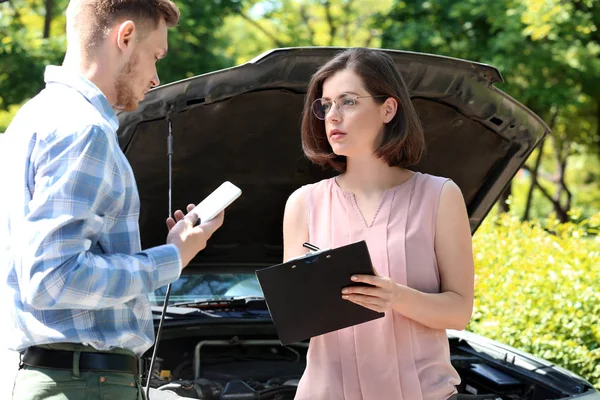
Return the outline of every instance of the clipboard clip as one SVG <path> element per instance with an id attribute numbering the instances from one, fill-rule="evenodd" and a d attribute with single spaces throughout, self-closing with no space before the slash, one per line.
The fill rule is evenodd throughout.
<path id="1" fill-rule="evenodd" d="M 287 260 L 287 262 L 295 260 L 300 260 L 311 257 L 330 250 L 331 249 L 321 249 L 307 242 L 305 242 L 302 246 L 310 250 L 309 252 L 300 256 L 291 258 L 292 259 Z"/>
<path id="2" fill-rule="evenodd" d="M 318 247 L 311 244 L 307 242 L 305 242 L 304 244 L 303 242 L 303 247 L 307 248 L 312 251 L 319 251 L 320 249 Z"/>
<path id="3" fill-rule="evenodd" d="M 310 251 L 300 258 L 306 258 L 311 257 L 328 251 L 331 249 L 322 249 L 307 242 L 305 242 L 304 244 L 303 242 L 303 247 L 308 248 Z"/>

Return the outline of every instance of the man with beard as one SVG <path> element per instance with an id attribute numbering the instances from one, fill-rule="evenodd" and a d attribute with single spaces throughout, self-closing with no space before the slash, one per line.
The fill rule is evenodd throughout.
<path id="1" fill-rule="evenodd" d="M 118 145 L 116 133 L 118 122 L 114 109 L 134 110 L 150 88 L 159 84 L 155 63 L 167 54 L 167 30 L 178 23 L 179 10 L 171 0 L 71 0 L 67 10 L 67 53 L 62 66 L 47 66 L 45 73 L 46 88 L 19 110 L 3 138 L 3 149 L 9 156 L 3 159 L 0 207 L 0 298 L 3 302 L 3 343 L 10 349 L 21 353 L 21 361 L 14 385 L 14 399 L 135 399 L 141 396 L 139 357 L 154 343 L 154 333 L 148 293 L 178 279 L 182 270 L 198 252 L 205 248 L 207 240 L 222 223 L 223 215 L 195 227 L 197 217 L 178 210 L 167 222 L 166 244 L 141 251 L 138 221 L 140 202 L 131 167 Z"/>

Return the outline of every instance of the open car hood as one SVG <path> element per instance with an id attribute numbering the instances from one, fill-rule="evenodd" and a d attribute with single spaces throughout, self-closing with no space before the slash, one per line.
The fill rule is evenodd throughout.
<path id="1" fill-rule="evenodd" d="M 211 239 L 207 248 L 196 257 L 191 264 L 242 269 L 277 263 L 282 261 L 282 222 L 285 202 L 290 194 L 302 185 L 335 175 L 313 165 L 303 156 L 300 140 L 300 124 L 304 98 L 311 75 L 341 49 L 324 47 L 278 49 L 267 52 L 242 65 L 194 77 L 159 87 L 151 91 L 135 112 L 119 113 L 119 142 L 135 173 L 141 200 L 140 228 L 143 248 L 165 243 L 167 233 L 165 221 L 169 211 L 169 159 L 167 155 L 168 116 L 173 138 L 172 174 L 172 209 L 184 209 L 189 202 L 197 203 L 225 180 L 229 180 L 242 189 L 243 195 L 227 209 L 224 225 Z M 538 116 L 493 85 L 504 80 L 498 70 L 488 65 L 440 56 L 400 51 L 386 50 L 396 62 L 405 80 L 425 131 L 426 151 L 420 163 L 412 168 L 416 171 L 452 178 L 462 190 L 467 206 L 472 233 L 476 230 L 501 193 L 549 129 Z"/>

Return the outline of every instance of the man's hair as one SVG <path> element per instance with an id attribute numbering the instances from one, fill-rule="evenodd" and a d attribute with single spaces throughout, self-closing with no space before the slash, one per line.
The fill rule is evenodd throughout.
<path id="1" fill-rule="evenodd" d="M 157 27 L 161 19 L 165 21 L 168 28 L 173 27 L 178 23 L 180 16 L 180 11 L 173 1 L 169 0 L 70 0 L 67 16 L 73 19 L 71 22 L 78 33 L 82 43 L 88 50 L 97 47 L 106 38 L 109 28 L 120 21 L 130 20 L 134 22 L 142 37 Z"/>
<path id="2" fill-rule="evenodd" d="M 360 78 L 366 90 L 373 96 L 380 96 L 373 99 L 377 104 L 382 104 L 390 97 L 397 99 L 398 107 L 395 117 L 386 124 L 375 154 L 382 159 L 390 166 L 408 167 L 418 163 L 423 153 L 425 144 L 423 130 L 405 83 L 392 57 L 380 50 L 361 48 L 352 48 L 341 52 L 323 66 L 312 76 L 306 95 L 301 130 L 302 147 L 307 157 L 313 162 L 321 166 L 329 166 L 341 172 L 346 170 L 346 157 L 335 155 L 327 139 L 324 121 L 317 119 L 311 110 L 313 101 L 322 96 L 323 83 L 337 72 L 348 69 L 354 71 Z"/>

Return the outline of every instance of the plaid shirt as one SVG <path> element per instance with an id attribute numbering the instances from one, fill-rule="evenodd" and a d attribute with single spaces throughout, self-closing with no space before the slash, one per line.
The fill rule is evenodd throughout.
<path id="1" fill-rule="evenodd" d="M 0 215 L 0 273 L 1 329 L 7 331 L 2 336 L 9 349 L 19 351 L 33 345 L 64 342 L 88 344 L 100 350 L 107 350 L 116 347 L 127 349 L 141 355 L 154 343 L 154 333 L 148 293 L 177 279 L 181 272 L 181 259 L 175 245 L 165 245 L 141 251 L 138 220 L 140 203 L 132 169 L 118 145 L 116 133 L 118 119 L 102 92 L 89 81 L 62 67 L 48 66 L 45 73 L 46 88 L 19 111 L 1 140 Z"/>

